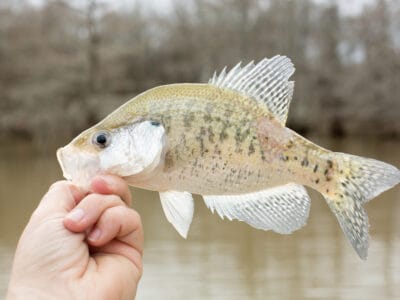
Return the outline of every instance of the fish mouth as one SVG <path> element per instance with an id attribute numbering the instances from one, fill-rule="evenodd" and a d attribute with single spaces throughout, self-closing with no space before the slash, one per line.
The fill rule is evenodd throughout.
<path id="1" fill-rule="evenodd" d="M 98 155 L 97 154 L 82 150 L 70 144 L 58 149 L 56 153 L 57 159 L 59 163 L 63 173 L 64 178 L 70 181 L 76 185 L 86 190 L 89 190 L 90 184 L 92 179 L 96 174 L 100 173 L 100 167 Z"/>
<path id="2" fill-rule="evenodd" d="M 72 176 L 66 172 L 66 169 L 64 164 L 65 160 L 63 156 L 63 151 L 64 147 L 60 148 L 59 148 L 56 153 L 57 159 L 63 173 L 63 177 L 68 180 L 70 181 L 72 180 Z"/>

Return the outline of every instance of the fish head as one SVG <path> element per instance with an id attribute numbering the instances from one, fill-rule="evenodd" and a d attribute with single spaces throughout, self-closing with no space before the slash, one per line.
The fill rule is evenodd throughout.
<path id="1" fill-rule="evenodd" d="M 63 172 L 64 177 L 85 190 L 89 190 L 91 179 L 98 174 L 113 174 L 121 177 L 136 176 L 147 174 L 157 168 L 163 161 L 164 152 L 166 141 L 165 129 L 160 122 L 151 120 L 142 120 L 123 125 L 110 129 L 100 123 L 82 133 L 68 144 L 57 151 L 57 157 Z"/>

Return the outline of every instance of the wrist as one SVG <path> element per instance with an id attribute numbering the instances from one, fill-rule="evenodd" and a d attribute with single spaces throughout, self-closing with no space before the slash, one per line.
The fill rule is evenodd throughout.
<path id="1" fill-rule="evenodd" d="M 76 299 L 72 295 L 67 292 L 68 289 L 60 286 L 49 281 L 43 282 L 43 284 L 40 283 L 36 284 L 32 282 L 28 284 L 11 280 L 8 288 L 6 296 L 6 300 L 23 300 L 27 299 L 34 300 L 40 300 L 61 299 L 59 300 L 68 299 Z"/>
<path id="2" fill-rule="evenodd" d="M 55 298 L 55 296 L 54 295 L 50 295 L 47 291 L 40 290 L 33 288 L 21 286 L 17 286 L 11 285 L 8 288 L 7 294 L 6 296 L 6 300 L 21 300 L 26 299 L 37 300 L 42 299 L 40 300 L 55 299 L 62 299 L 60 298 Z"/>

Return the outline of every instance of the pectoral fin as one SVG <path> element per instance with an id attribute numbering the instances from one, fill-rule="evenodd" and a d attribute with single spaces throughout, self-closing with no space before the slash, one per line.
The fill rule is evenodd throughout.
<path id="1" fill-rule="evenodd" d="M 288 234 L 304 226 L 308 217 L 310 206 L 310 199 L 304 187 L 296 184 L 288 184 L 281 186 L 253 193 L 236 195 L 227 195 L 203 196 L 206 205 L 214 212 L 214 209 L 222 218 L 226 217 L 230 220 L 235 219 L 243 221 L 256 228 L 266 230 L 272 230 L 278 233 Z"/>
<path id="2" fill-rule="evenodd" d="M 173 225 L 180 235 L 184 238 L 186 238 L 193 216 L 194 208 L 194 204 L 193 199 L 191 194 L 187 192 L 169 191 L 164 192 L 160 192 L 160 198 L 163 209 L 168 221 Z"/>

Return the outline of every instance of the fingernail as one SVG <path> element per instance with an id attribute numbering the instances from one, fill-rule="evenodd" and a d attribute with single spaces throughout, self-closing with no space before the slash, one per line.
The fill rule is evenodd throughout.
<path id="1" fill-rule="evenodd" d="M 84 210 L 80 208 L 77 208 L 70 212 L 66 217 L 67 218 L 75 222 L 78 222 L 82 220 L 84 216 Z"/>
<path id="2" fill-rule="evenodd" d="M 96 228 L 89 234 L 88 239 L 92 241 L 95 241 L 99 239 L 101 235 L 101 230 L 98 228 Z"/>

